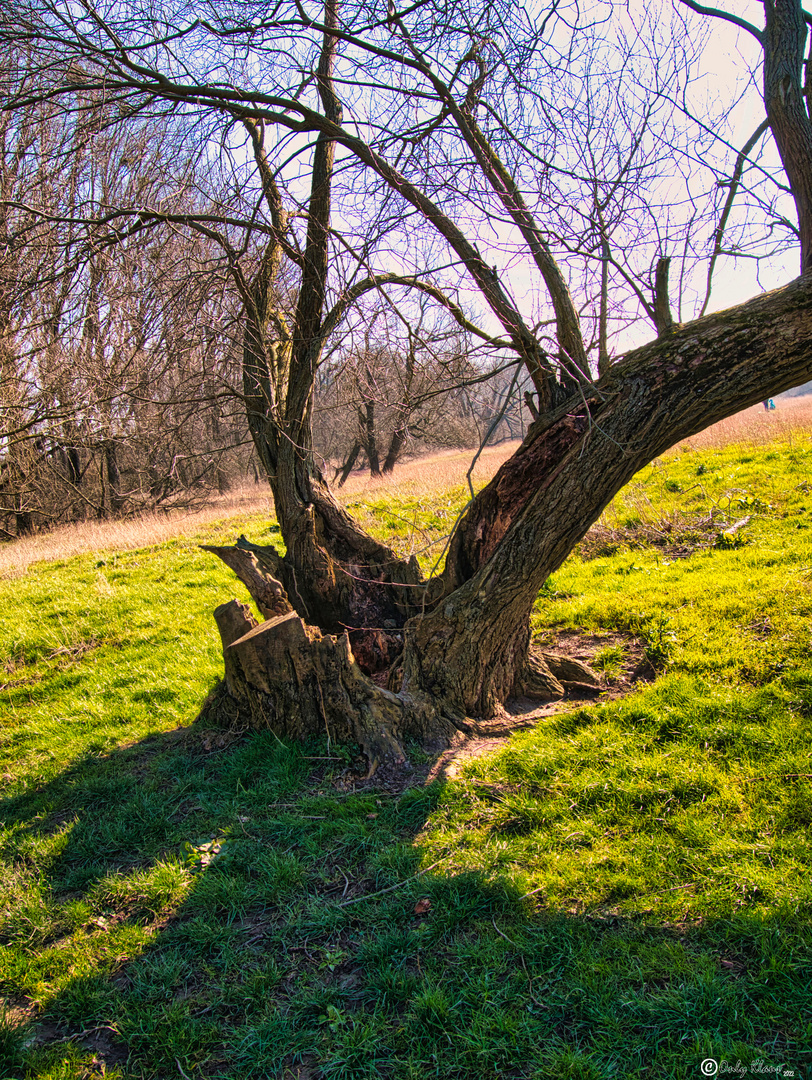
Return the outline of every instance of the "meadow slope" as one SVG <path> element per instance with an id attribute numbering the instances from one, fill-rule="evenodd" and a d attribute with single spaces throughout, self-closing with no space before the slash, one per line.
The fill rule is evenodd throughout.
<path id="1" fill-rule="evenodd" d="M 243 591 L 226 568 L 198 548 L 244 532 L 259 543 L 279 539 L 264 491 L 193 520 L 134 525 L 27 540 L 0 550 L 0 1077 L 243 1078 L 517 1078 L 696 1077 L 706 1058 L 739 1066 L 738 1075 L 812 1075 L 812 655 L 812 468 L 811 409 L 800 400 L 768 414 L 755 409 L 691 440 L 641 471 L 538 597 L 534 628 L 550 645 L 579 642 L 606 679 L 606 693 L 592 706 L 562 704 L 491 752 L 437 772 L 417 745 L 400 785 L 366 783 L 352 747 L 287 745 L 271 734 L 212 730 L 195 718 L 223 666 L 212 607 Z M 343 497 L 369 528 L 432 567 L 465 500 L 467 458 L 448 456 L 404 467 L 391 484 L 352 477 Z M 508 448 L 498 448 L 485 459 L 479 484 Z"/>

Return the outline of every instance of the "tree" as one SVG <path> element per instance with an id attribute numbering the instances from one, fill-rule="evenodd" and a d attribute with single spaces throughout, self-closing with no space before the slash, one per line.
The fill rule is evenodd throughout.
<path id="1" fill-rule="evenodd" d="M 319 731 L 360 742 L 371 762 L 401 758 L 403 734 L 443 740 L 454 731 L 501 722 L 508 697 L 560 695 L 561 683 L 529 640 L 529 614 L 541 587 L 615 494 L 639 468 L 683 437 L 812 376 L 812 96 L 803 80 L 807 27 L 799 0 L 765 0 L 765 28 L 687 0 L 683 9 L 732 22 L 759 43 L 767 120 L 785 175 L 777 183 L 768 155 L 757 160 L 751 141 L 741 154 L 729 140 L 726 187 L 744 206 L 738 220 L 721 214 L 707 233 L 706 255 L 727 258 L 721 239 L 737 231 L 755 246 L 752 213 L 763 210 L 767 240 L 779 225 L 800 242 L 801 277 L 733 309 L 678 324 L 671 315 L 667 271 L 676 237 L 682 237 L 680 304 L 687 309 L 701 236 L 719 202 L 720 159 L 696 213 L 698 162 L 668 120 L 676 105 L 690 113 L 682 60 L 652 82 L 654 42 L 641 47 L 642 29 L 616 48 L 556 2 L 544 12 L 497 4 L 338 7 L 332 0 L 323 7 L 217 3 L 189 15 L 181 4 L 156 16 L 133 5 L 5 4 L 4 34 L 22 34 L 39 57 L 40 96 L 62 99 L 78 92 L 61 74 L 80 65 L 82 91 L 100 90 L 133 111 L 159 100 L 184 117 L 217 116 L 248 129 L 272 224 L 260 271 L 245 292 L 243 377 L 249 424 L 273 490 L 287 554 L 243 543 L 217 551 L 245 580 L 267 621 L 257 626 L 241 604 L 224 605 L 216 614 L 225 648 L 226 682 L 217 706 L 294 736 Z M 452 536 L 443 571 L 431 580 L 360 530 L 333 498 L 312 452 L 312 390 L 325 343 L 352 301 L 396 283 L 430 294 L 469 330 L 520 360 L 533 387 L 535 419 L 518 451 L 473 499 Z M 341 179 L 341 225 L 353 222 L 354 199 L 375 207 L 378 238 L 391 233 L 389 265 L 347 281 L 332 306 L 325 307 L 332 251 L 351 249 L 346 236 L 331 249 L 331 206 Z M 584 171 L 576 132 L 599 82 L 629 107 L 629 122 Z M 291 159 L 307 163 L 306 235 L 299 246 L 277 179 Z M 657 326 L 657 339 L 612 358 L 606 320 L 628 320 L 634 303 Z M 283 255 L 299 275 L 293 318 L 288 324 L 266 294 Z M 534 321 L 524 316 L 509 269 L 521 252 L 537 281 Z M 489 310 L 489 329 L 475 329 L 458 302 L 466 281 Z M 669 197 L 661 162 L 679 159 L 691 197 Z M 631 203 L 667 206 L 653 235 L 645 235 Z M 584 227 L 557 234 L 546 225 L 567 203 Z M 701 129 L 712 147 L 730 126 L 723 113 Z M 352 247 L 356 267 L 369 266 L 374 243 Z M 418 252 L 433 273 L 398 272 Z M 742 184 L 743 161 L 764 183 Z M 669 47 L 673 58 L 691 34 L 675 35 Z M 786 195 L 794 202 L 797 229 L 781 205 Z M 569 285 L 587 287 L 579 312 Z M 368 677 L 373 674 L 389 669 L 387 690 Z M 617 247 L 636 230 L 638 239 L 617 258 Z M 17 89 L 11 104 L 24 105 L 27 91 Z"/>
<path id="2" fill-rule="evenodd" d="M 361 455 L 372 476 L 392 473 L 402 456 L 442 448 L 478 446 L 482 432 L 471 399 L 505 372 L 493 371 L 458 325 L 427 296 L 421 295 L 408 304 L 394 307 L 359 305 L 350 322 L 355 325 L 342 335 L 341 348 L 332 350 L 332 357 L 323 363 L 315 399 L 316 448 L 327 458 L 339 461 L 334 477 L 341 488 Z"/>
<path id="3" fill-rule="evenodd" d="M 117 237 L 110 251 L 110 208 L 136 193 L 140 200 L 171 200 L 179 187 L 192 193 L 193 170 L 190 162 L 168 156 L 166 123 L 153 122 L 125 128 L 91 100 L 87 113 L 61 111 L 54 102 L 38 102 L 0 117 L 0 211 L 5 250 L 0 251 L 0 354 L 3 360 L 0 400 L 0 526 L 8 537 L 55 523 L 189 504 L 206 488 L 223 488 L 246 440 L 245 415 L 234 425 L 233 389 L 224 373 L 233 352 L 228 325 L 232 297 L 224 296 L 207 265 L 217 253 L 205 236 L 163 236 L 160 250 L 148 229 Z"/>

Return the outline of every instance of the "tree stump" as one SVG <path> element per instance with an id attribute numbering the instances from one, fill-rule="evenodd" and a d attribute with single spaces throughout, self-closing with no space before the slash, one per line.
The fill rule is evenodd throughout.
<path id="1" fill-rule="evenodd" d="M 215 609 L 214 615 L 222 639 L 225 668 L 225 690 L 256 728 L 267 728 L 296 740 L 326 733 L 329 741 L 358 743 L 368 758 L 371 776 L 382 761 L 401 763 L 405 758 L 397 737 L 403 721 L 403 703 L 399 697 L 371 682 L 356 664 L 346 632 L 340 635 L 325 634 L 292 611 L 257 624 L 248 607 L 234 600 Z"/>

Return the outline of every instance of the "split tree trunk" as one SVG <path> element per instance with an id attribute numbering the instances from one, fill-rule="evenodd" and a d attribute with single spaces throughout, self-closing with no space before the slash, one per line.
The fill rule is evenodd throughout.
<path id="1" fill-rule="evenodd" d="M 442 576 L 423 583 L 415 563 L 399 560 L 383 545 L 362 533 L 333 499 L 310 458 L 298 457 L 287 473 L 278 469 L 274 484 L 279 519 L 288 544 L 286 556 L 241 542 L 232 561 L 247 557 L 273 595 L 261 610 L 272 619 L 250 636 L 224 641 L 227 667 L 245 645 L 293 631 L 295 615 L 279 623 L 280 603 L 294 609 L 308 626 L 296 630 L 299 668 L 288 645 L 287 680 L 257 676 L 255 666 L 242 667 L 244 681 L 262 697 L 262 716 L 278 727 L 290 704 L 290 686 L 308 685 L 311 704 L 324 695 L 324 709 L 308 706 L 295 722 L 296 734 L 315 734 L 334 723 L 335 738 L 347 736 L 362 744 L 373 761 L 401 758 L 403 734 L 446 739 L 455 729 L 476 730 L 503 718 L 505 701 L 516 694 L 547 701 L 564 693 L 552 663 L 530 648 L 529 617 L 539 590 L 614 496 L 642 466 L 680 440 L 737 411 L 812 377 L 812 274 L 784 288 L 680 328 L 625 357 L 594 385 L 533 424 L 522 446 L 473 501 L 454 536 Z M 372 682 L 353 666 L 357 640 L 344 634 L 348 615 L 366 633 L 357 635 L 364 669 L 381 671 L 400 652 L 390 680 L 394 695 Z M 245 568 L 240 575 L 256 597 L 262 592 Z M 251 706 L 253 723 L 261 713 Z M 304 481 L 309 498 L 300 496 Z"/>

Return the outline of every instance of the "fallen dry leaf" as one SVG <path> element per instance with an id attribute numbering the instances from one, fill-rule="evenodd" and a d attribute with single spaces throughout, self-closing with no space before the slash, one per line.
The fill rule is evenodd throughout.
<path id="1" fill-rule="evenodd" d="M 431 910 L 432 904 L 430 900 L 426 898 L 418 900 L 414 907 L 414 913 L 419 916 L 425 915 Z"/>
<path id="2" fill-rule="evenodd" d="M 724 968 L 733 971 L 739 971 L 743 970 L 743 965 L 738 962 L 724 959 L 720 959 L 720 965 Z"/>

